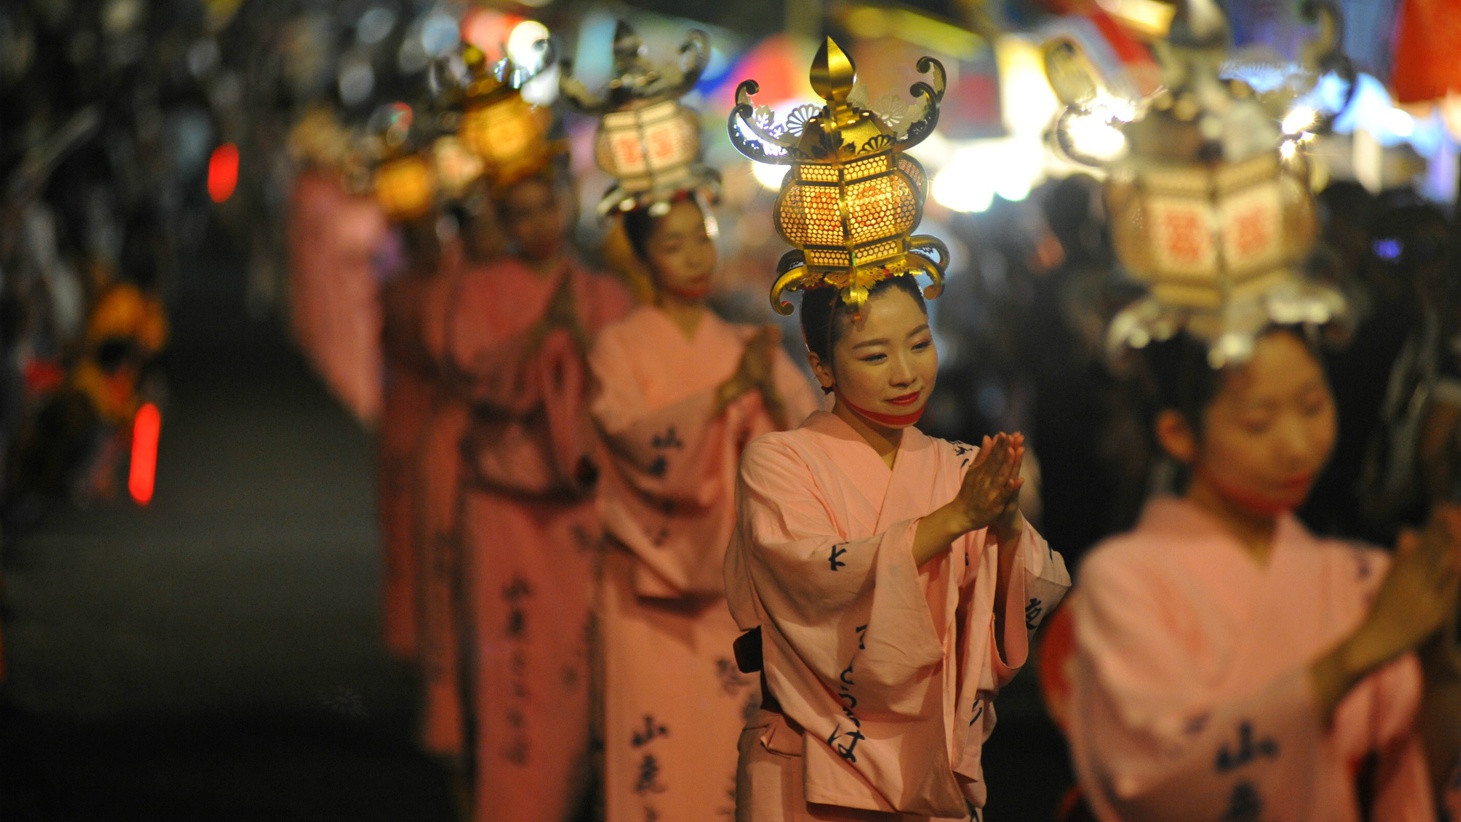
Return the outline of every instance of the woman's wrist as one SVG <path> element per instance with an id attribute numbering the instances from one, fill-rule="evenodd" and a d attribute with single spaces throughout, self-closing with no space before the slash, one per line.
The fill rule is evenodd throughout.
<path id="1" fill-rule="evenodd" d="M 740 373 L 737 373 L 724 382 L 717 388 L 716 397 L 716 407 L 722 410 L 745 391 Z"/>
<path id="2" fill-rule="evenodd" d="M 1314 662 L 1309 669 L 1310 680 L 1319 714 L 1325 723 L 1330 722 L 1339 703 L 1367 671 L 1368 664 L 1360 660 L 1364 655 L 1361 641 L 1357 640 L 1358 634 L 1352 634 Z"/>
<path id="3" fill-rule="evenodd" d="M 975 529 L 968 516 L 953 504 L 946 504 L 933 512 L 929 517 L 933 522 L 933 526 L 941 537 L 951 541 Z"/>

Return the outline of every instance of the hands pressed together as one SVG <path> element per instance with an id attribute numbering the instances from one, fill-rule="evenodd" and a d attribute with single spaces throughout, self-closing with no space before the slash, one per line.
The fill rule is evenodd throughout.
<path id="1" fill-rule="evenodd" d="M 1458 595 L 1461 591 L 1461 506 L 1438 504 L 1424 530 L 1401 533 L 1392 562 L 1373 599 L 1365 618 L 1338 646 L 1315 662 L 1310 671 L 1321 713 L 1329 717 L 1342 698 L 1359 680 L 1402 654 L 1417 650 L 1428 680 L 1438 677 L 1454 680 L 1461 677 L 1461 659 L 1457 655 L 1454 637 L 1458 615 Z"/>
<path id="2" fill-rule="evenodd" d="M 1024 522 L 1018 504 L 1019 492 L 1024 482 L 1020 473 L 1025 452 L 1024 435 L 1000 433 L 983 439 L 980 449 L 971 462 L 953 499 L 920 521 L 913 548 L 915 559 L 920 566 L 949 548 L 955 539 L 968 532 L 988 528 L 1001 548 L 1001 570 L 1007 571 L 1013 557 L 1012 548 L 1023 534 Z"/>
<path id="3" fill-rule="evenodd" d="M 1021 433 L 1010 434 L 1000 433 L 992 437 L 984 436 L 980 449 L 966 472 L 960 490 L 950 505 L 964 518 L 964 532 L 989 527 L 1001 541 L 1019 538 L 1024 523 L 1018 505 L 1019 492 L 1024 482 L 1020 474 L 1025 452 L 1024 437 Z"/>
<path id="4" fill-rule="evenodd" d="M 759 391 L 767 408 L 780 428 L 786 428 L 783 406 L 775 385 L 774 372 L 775 353 L 780 344 L 780 331 L 774 326 L 767 325 L 759 329 L 747 343 L 736 372 L 717 391 L 715 413 L 720 414 L 735 399 L 751 391 Z"/>

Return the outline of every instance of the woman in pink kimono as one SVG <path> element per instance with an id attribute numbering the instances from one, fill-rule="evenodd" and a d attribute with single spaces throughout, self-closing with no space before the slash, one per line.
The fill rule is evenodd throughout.
<path id="1" fill-rule="evenodd" d="M 1025 521 L 1017 506 L 1023 437 L 1001 434 L 979 447 L 927 437 L 914 426 L 935 384 L 937 357 L 922 297 L 911 275 L 888 277 L 873 287 L 859 315 L 853 315 L 835 288 L 814 288 L 803 295 L 801 320 L 814 373 L 836 400 L 832 412 L 815 412 L 796 430 L 762 436 L 745 448 L 737 488 L 737 524 L 726 559 L 727 596 L 733 616 L 743 630 L 759 629 L 765 699 L 740 736 L 736 816 L 740 821 L 977 819 L 988 795 L 981 767 L 981 746 L 996 723 L 992 700 L 1026 660 L 1029 636 L 1070 585 L 1063 561 Z"/>
<path id="2" fill-rule="evenodd" d="M 430 362 L 431 404 L 416 440 L 412 469 L 412 510 L 416 549 L 419 656 L 422 680 L 421 740 L 424 750 L 442 757 L 454 768 L 464 764 L 468 716 L 461 658 L 466 621 L 461 578 L 461 508 L 463 476 L 461 445 L 472 413 L 459 375 L 451 368 L 448 350 L 448 320 L 454 314 L 466 267 L 485 265 L 498 255 L 492 221 L 470 212 L 463 219 L 460 249 L 443 255 L 438 272 L 414 289 L 412 305 L 404 307 L 415 314 L 422 350 Z"/>
<path id="3" fill-rule="evenodd" d="M 425 427 L 437 402 L 440 382 L 422 336 L 421 300 L 433 278 L 457 264 L 455 242 L 445 249 L 437 236 L 437 214 L 433 211 L 428 216 L 399 225 L 403 258 L 396 274 L 382 285 L 379 295 L 382 321 L 383 395 L 381 421 L 377 444 L 378 489 L 377 502 L 384 553 L 382 594 L 384 639 L 388 650 L 401 661 L 414 664 L 420 661 L 421 604 L 420 600 L 422 551 L 416 509 L 416 464 Z"/>
<path id="4" fill-rule="evenodd" d="M 1186 493 L 1150 502 L 1136 528 L 1099 546 L 1083 564 L 1072 613 L 1075 640 L 1064 714 L 1078 778 L 1090 808 L 1101 820 L 1433 820 L 1461 738 L 1461 665 L 1441 626 L 1456 624 L 1457 587 L 1461 582 L 1461 517 L 1443 510 L 1424 534 L 1402 538 L 1394 558 L 1366 547 L 1314 537 L 1293 516 L 1329 455 L 1335 436 L 1335 408 L 1321 364 L 1302 333 L 1281 328 L 1258 337 L 1250 360 L 1217 372 L 1208 367 L 1206 346 L 1184 335 L 1152 347 L 1147 355 L 1162 396 L 1154 429 L 1161 448 L 1191 471 Z"/>
<path id="5" fill-rule="evenodd" d="M 779 345 L 773 329 L 730 325 L 705 306 L 717 257 L 700 205 L 684 196 L 657 218 L 647 206 L 622 215 L 630 245 L 652 275 L 655 299 L 601 332 L 588 362 L 597 388 L 590 410 L 602 436 L 598 503 L 607 538 L 598 598 L 605 756 L 604 787 L 608 820 L 677 819 L 710 820 L 733 810 L 737 737 L 746 717 L 759 703 L 758 682 L 736 669 L 731 647 L 740 632 L 724 606 L 723 560 L 734 519 L 732 493 L 741 450 L 752 438 L 800 421 L 816 407 L 811 387 Z"/>
<path id="6" fill-rule="evenodd" d="M 588 490 L 594 480 L 587 406 L 589 379 L 583 359 L 598 329 L 628 313 L 630 298 L 619 283 L 588 271 L 569 256 L 565 235 L 569 224 L 567 194 L 549 171 L 502 188 L 497 199 L 503 228 L 515 252 L 492 263 L 466 267 L 446 312 L 444 357 L 473 410 L 463 448 L 462 568 L 471 640 L 468 674 L 475 741 L 474 819 L 483 820 L 561 820 L 576 810 L 590 784 L 588 626 L 600 530 Z"/>

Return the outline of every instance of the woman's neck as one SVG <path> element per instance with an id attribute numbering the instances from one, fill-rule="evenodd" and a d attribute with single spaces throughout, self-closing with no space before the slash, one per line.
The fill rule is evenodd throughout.
<path id="1" fill-rule="evenodd" d="M 834 403 L 832 413 L 842 419 L 874 449 L 890 469 L 892 469 L 905 428 L 884 426 L 867 419 L 849 407 L 839 397 Z"/>
<path id="2" fill-rule="evenodd" d="M 688 338 L 693 338 L 706 309 L 704 299 L 686 299 L 666 291 L 661 290 L 656 292 L 654 303 Z"/>
<path id="3" fill-rule="evenodd" d="M 556 273 L 561 268 L 565 261 L 564 254 L 556 253 L 551 255 L 539 257 L 530 257 L 525 255 L 520 257 L 533 273 L 540 277 L 547 277 Z"/>
<path id="4" fill-rule="evenodd" d="M 1259 565 L 1267 565 L 1272 552 L 1272 543 L 1277 524 L 1277 515 L 1253 511 L 1238 504 L 1207 482 L 1200 475 L 1194 478 L 1186 494 L 1186 498 L 1217 518 L 1232 534 Z"/>

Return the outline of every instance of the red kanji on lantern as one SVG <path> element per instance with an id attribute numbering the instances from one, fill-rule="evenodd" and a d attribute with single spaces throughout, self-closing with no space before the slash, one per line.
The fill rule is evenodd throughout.
<path id="1" fill-rule="evenodd" d="M 1197 264 L 1203 261 L 1206 244 L 1202 235 L 1205 222 L 1200 214 L 1192 210 L 1184 209 L 1174 209 L 1166 212 L 1164 216 L 1167 253 L 1172 260 L 1180 264 Z"/>

